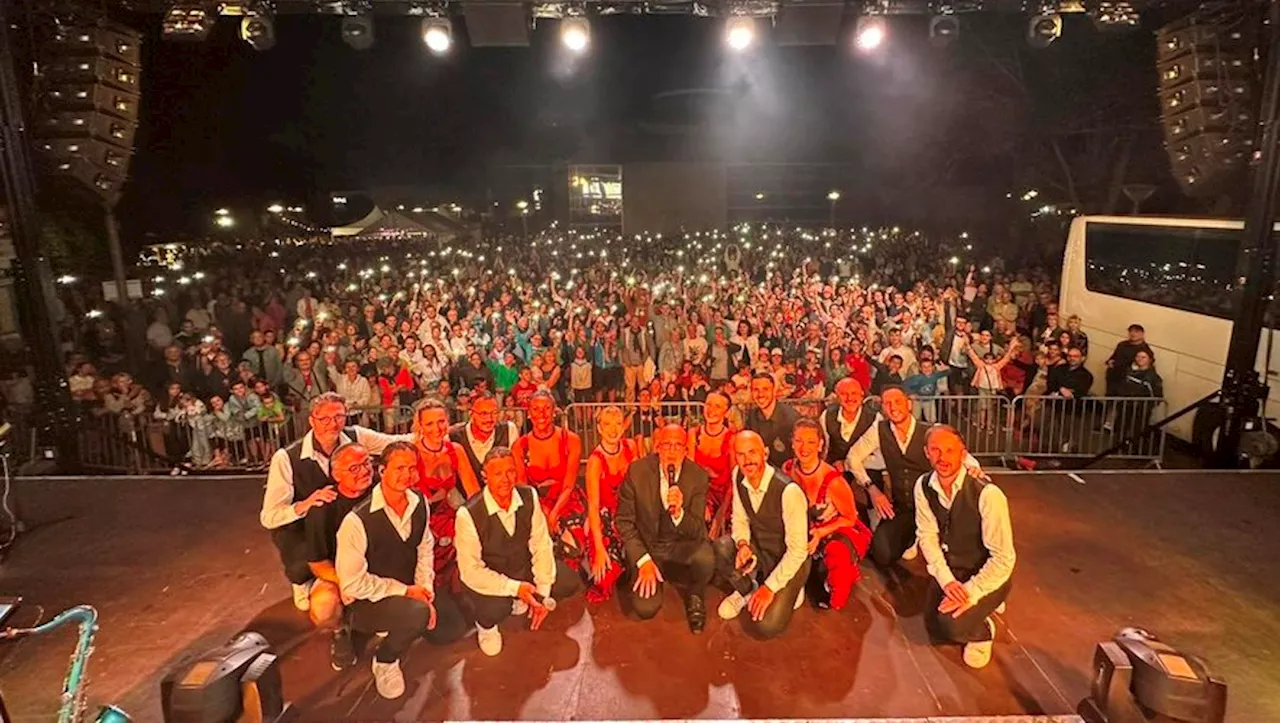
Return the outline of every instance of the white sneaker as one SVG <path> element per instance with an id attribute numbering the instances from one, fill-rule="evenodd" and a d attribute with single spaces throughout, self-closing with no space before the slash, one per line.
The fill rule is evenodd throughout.
<path id="1" fill-rule="evenodd" d="M 1007 608 L 1007 604 L 1003 602 L 993 611 L 997 614 L 1004 614 Z"/>
<path id="2" fill-rule="evenodd" d="M 992 640 L 980 642 L 972 642 L 965 645 L 963 651 L 963 659 L 966 665 L 975 669 L 985 668 L 989 663 L 991 658 L 995 632 L 995 623 L 988 617 L 985 622 L 992 635 Z"/>
<path id="3" fill-rule="evenodd" d="M 721 619 L 728 620 L 736 618 L 747 605 L 747 600 L 740 593 L 734 592 L 723 600 L 718 608 L 718 614 Z"/>
<path id="4" fill-rule="evenodd" d="M 484 654 L 490 657 L 496 656 L 501 652 L 503 643 L 501 633 L 497 625 L 491 628 L 484 628 L 477 625 L 479 647 Z"/>
<path id="5" fill-rule="evenodd" d="M 309 611 L 310 607 L 310 603 L 309 596 L 312 588 L 313 582 L 309 582 L 301 585 L 293 584 L 292 587 L 293 601 L 296 608 L 301 611 Z"/>
<path id="6" fill-rule="evenodd" d="M 528 610 L 528 604 L 522 600 L 517 598 L 513 601 L 512 608 L 512 614 L 515 616 L 521 616 L 527 614 Z"/>
<path id="7" fill-rule="evenodd" d="M 910 561 L 916 559 L 918 555 L 918 545 L 913 543 L 914 544 L 904 552 L 901 559 L 906 561 Z"/>
<path id="8" fill-rule="evenodd" d="M 387 663 L 378 662 L 375 657 L 372 664 L 372 670 L 376 689 L 383 698 L 392 699 L 400 697 L 405 691 L 405 684 L 399 661 Z"/>
<path id="9" fill-rule="evenodd" d="M 793 610 L 799 610 L 804 603 L 805 599 L 805 592 L 802 587 L 797 597 L 796 601 L 793 607 Z"/>

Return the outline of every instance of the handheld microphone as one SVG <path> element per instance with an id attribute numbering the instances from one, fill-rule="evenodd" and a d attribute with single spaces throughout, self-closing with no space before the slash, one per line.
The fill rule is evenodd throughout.
<path id="1" fill-rule="evenodd" d="M 676 466 L 670 463 L 667 467 L 667 479 L 668 477 L 669 488 L 673 488 L 678 487 L 676 475 Z M 679 509 L 674 505 L 669 505 L 669 514 L 673 517 L 677 516 Z"/>

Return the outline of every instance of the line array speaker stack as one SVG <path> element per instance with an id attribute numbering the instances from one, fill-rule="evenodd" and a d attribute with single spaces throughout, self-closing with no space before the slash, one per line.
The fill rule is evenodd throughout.
<path id="1" fill-rule="evenodd" d="M 1162 28 L 1157 35 L 1158 50 L 1159 96 L 1166 147 L 1174 176 L 1186 194 L 1193 196 L 1219 195 L 1243 178 L 1254 150 L 1258 85 L 1255 56 L 1258 46 L 1256 17 L 1243 13 L 1197 13 Z"/>
<path id="2" fill-rule="evenodd" d="M 45 58 L 38 71 L 39 103 L 34 127 L 39 160 L 53 175 L 71 179 L 94 194 L 109 208 L 114 207 L 121 195 L 134 149 L 134 139 L 137 128 L 141 62 L 139 33 L 126 27 L 103 21 L 95 23 L 59 26 L 49 44 Z"/>

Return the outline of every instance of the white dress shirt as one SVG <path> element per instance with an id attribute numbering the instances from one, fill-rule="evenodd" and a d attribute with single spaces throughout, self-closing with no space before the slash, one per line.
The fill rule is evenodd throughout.
<path id="1" fill-rule="evenodd" d="M 486 441 L 481 442 L 474 437 L 472 424 L 467 423 L 464 432 L 466 442 L 475 456 L 482 464 L 494 446 L 498 435 L 497 427 Z M 505 421 L 498 424 L 508 426 L 508 446 L 513 445 L 519 436 L 518 431 L 512 421 Z M 480 469 L 475 471 L 479 473 Z"/>
<path id="2" fill-rule="evenodd" d="M 666 502 L 672 481 L 667 478 L 666 470 L 659 464 L 659 501 L 663 508 L 667 510 L 668 514 L 675 527 L 679 527 L 684 518 L 684 512 L 683 505 L 677 509 L 676 514 L 672 515 Z M 684 462 L 675 467 L 675 476 L 674 481 L 677 487 L 683 470 Z M 637 560 L 637 570 L 651 560 L 651 556 L 647 553 Z"/>
<path id="3" fill-rule="evenodd" d="M 862 414 L 864 410 L 858 409 L 851 420 L 845 418 L 845 412 L 843 407 L 837 407 L 837 420 L 840 426 L 840 434 L 843 441 L 848 441 L 860 420 Z M 827 426 L 824 419 L 821 421 L 825 422 L 820 425 L 826 445 L 829 448 L 831 442 Z"/>
<path id="4" fill-rule="evenodd" d="M 372 575 L 368 569 L 368 540 L 363 521 L 358 514 L 348 513 L 338 529 L 335 567 L 344 601 L 361 600 L 376 602 L 387 597 L 406 594 L 408 587 L 400 580 Z M 380 485 L 373 489 L 370 500 L 371 513 L 384 513 L 401 538 L 407 541 L 411 533 L 413 515 L 418 505 L 428 506 L 427 502 L 412 490 L 407 493 L 408 503 L 403 516 L 398 515 L 387 505 Z M 414 574 L 414 584 L 433 591 L 434 575 L 434 538 L 429 525 L 425 525 L 422 537 L 417 547 L 417 558 Z M 429 515 L 429 508 L 424 511 Z"/>
<path id="5" fill-rule="evenodd" d="M 872 481 L 866 471 L 866 462 L 871 456 L 880 452 L 880 438 L 879 429 L 882 419 L 878 419 L 851 447 L 846 458 L 845 467 L 863 487 L 870 485 Z M 893 435 L 900 450 L 905 453 L 917 431 L 917 421 L 913 415 L 909 420 L 905 441 L 899 437 L 895 428 Z M 969 469 L 980 469 L 981 465 L 971 454 L 966 453 L 964 466 Z"/>
<path id="6" fill-rule="evenodd" d="M 476 526 L 467 506 L 460 507 L 456 513 L 454 541 L 461 580 L 467 587 L 479 594 L 496 597 L 516 597 L 521 582 L 532 582 L 540 596 L 549 596 L 556 577 L 556 567 L 551 540 L 545 516 L 538 501 L 537 491 L 533 491 L 533 512 L 529 546 L 532 558 L 533 581 L 516 580 L 487 567 L 482 558 L 482 550 Z M 501 508 L 486 487 L 482 492 L 486 511 L 491 515 L 496 514 L 508 533 L 514 535 L 516 526 L 516 513 L 525 504 L 518 489 L 513 492 L 511 505 L 505 509 Z"/>
<path id="7" fill-rule="evenodd" d="M 764 583 L 774 593 L 780 592 L 792 579 L 808 557 L 808 503 L 805 493 L 798 484 L 792 484 L 785 489 L 782 496 L 782 511 L 785 530 L 785 552 Z M 750 542 L 750 522 L 740 494 L 740 487 L 746 488 L 753 511 L 758 511 L 768 491 L 775 474 L 774 467 L 766 465 L 759 488 L 754 487 L 744 478 L 741 486 L 734 482 L 731 533 L 735 543 Z M 737 479 L 742 473 L 738 469 L 732 478 Z"/>
<path id="8" fill-rule="evenodd" d="M 306 514 L 298 515 L 294 509 L 294 473 L 288 452 L 286 448 L 275 451 L 271 459 L 260 517 L 260 522 L 265 529 L 276 529 L 292 523 L 303 518 Z M 403 435 L 388 435 L 362 427 L 355 426 L 356 438 L 351 440 L 344 431 L 340 433 L 334 450 L 352 442 L 359 443 L 367 449 L 371 456 L 376 456 L 390 443 L 407 438 Z M 314 445 L 313 433 L 309 431 L 301 441 L 300 459 L 313 460 L 330 479 L 330 457 Z"/>
<path id="9" fill-rule="evenodd" d="M 1008 503 L 1005 494 L 994 483 L 986 483 L 978 500 L 982 531 L 982 540 L 990 555 L 982 568 L 963 584 L 972 604 L 994 592 L 1009 580 L 1016 562 Z M 966 473 L 962 470 L 955 480 L 950 498 L 944 493 L 935 472 L 917 483 L 915 488 L 917 539 L 929 573 L 943 587 L 956 580 L 946 561 L 939 537 L 939 525 L 922 487 L 926 483 L 935 490 L 942 506 L 950 510 L 955 495 L 959 494 L 966 481 Z"/>

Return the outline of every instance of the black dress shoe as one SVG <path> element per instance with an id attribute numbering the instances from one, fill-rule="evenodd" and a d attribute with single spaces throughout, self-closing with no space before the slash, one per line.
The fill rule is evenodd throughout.
<path id="1" fill-rule="evenodd" d="M 706 620 L 706 607 L 703 595 L 699 594 L 692 594 L 686 597 L 685 603 L 687 620 L 691 631 L 695 634 L 702 632 L 705 626 Z"/>
<path id="2" fill-rule="evenodd" d="M 330 645 L 331 667 L 336 671 L 342 671 L 357 663 L 358 655 L 351 633 L 344 625 L 333 632 Z"/>

